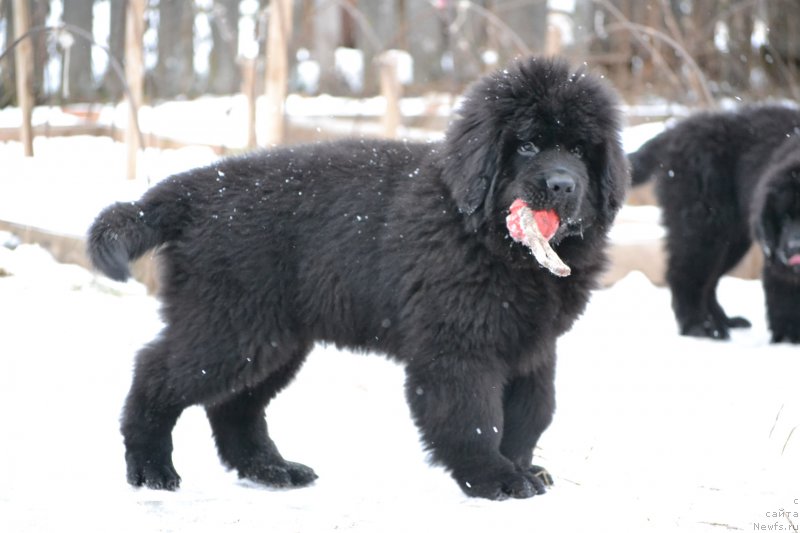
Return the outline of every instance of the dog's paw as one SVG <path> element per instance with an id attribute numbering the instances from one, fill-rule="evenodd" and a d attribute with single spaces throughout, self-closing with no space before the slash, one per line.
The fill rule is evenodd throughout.
<path id="1" fill-rule="evenodd" d="M 771 339 L 772 343 L 784 343 L 800 344 L 800 327 L 788 328 L 790 327 L 784 327 L 782 328 L 773 328 Z"/>
<path id="2" fill-rule="evenodd" d="M 537 483 L 541 483 L 541 492 L 538 494 L 544 493 L 546 489 L 554 485 L 554 480 L 551 474 L 543 467 L 536 465 L 532 465 L 523 472 L 530 478 L 532 478 L 532 482 Z"/>
<path id="3" fill-rule="evenodd" d="M 287 461 L 275 462 L 270 462 L 264 461 L 247 467 L 239 469 L 239 477 L 247 479 L 265 485 L 278 488 L 284 488 L 301 487 L 309 485 L 315 481 L 318 477 L 314 470 L 309 467 L 302 464 Z"/>
<path id="4" fill-rule="evenodd" d="M 127 479 L 129 484 L 136 487 L 144 486 L 151 489 L 173 491 L 178 489 L 180 485 L 181 479 L 177 472 L 170 461 L 141 460 L 137 460 L 129 458 L 127 462 Z"/>
<path id="5" fill-rule="evenodd" d="M 532 473 L 520 471 L 512 471 L 493 474 L 484 474 L 477 476 L 467 476 L 458 481 L 466 495 L 494 500 L 504 500 L 510 498 L 523 499 L 546 493 L 546 487 L 544 481 Z"/>
<path id="6" fill-rule="evenodd" d="M 704 317 L 684 318 L 680 320 L 681 324 L 681 333 L 686 336 L 703 337 L 719 340 L 728 340 L 730 337 L 730 329 L 747 328 L 751 328 L 751 322 L 741 316 L 728 317 L 725 313 L 721 312 L 710 312 Z"/>
<path id="7" fill-rule="evenodd" d="M 752 326 L 750 321 L 743 317 L 736 316 L 734 317 L 729 317 L 726 321 L 726 325 L 731 328 L 751 328 Z"/>
<path id="8" fill-rule="evenodd" d="M 686 336 L 697 337 L 705 337 L 717 340 L 728 340 L 730 336 L 728 325 L 710 318 L 697 322 L 685 322 L 681 328 L 681 333 Z"/>

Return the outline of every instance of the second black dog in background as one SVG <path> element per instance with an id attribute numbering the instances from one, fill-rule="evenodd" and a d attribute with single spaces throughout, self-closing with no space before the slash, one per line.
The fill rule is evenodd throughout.
<path id="1" fill-rule="evenodd" d="M 763 278 L 769 324 L 773 342 L 800 342 L 800 111 L 782 106 L 748 107 L 736 112 L 701 113 L 687 119 L 650 140 L 631 156 L 633 186 L 656 177 L 656 192 L 663 211 L 663 222 L 667 229 L 667 280 L 672 291 L 673 307 L 682 334 L 727 340 L 730 328 L 751 326 L 743 317 L 728 317 L 717 300 L 716 289 L 719 279 L 739 262 L 755 240 L 761 245 L 765 259 Z"/>

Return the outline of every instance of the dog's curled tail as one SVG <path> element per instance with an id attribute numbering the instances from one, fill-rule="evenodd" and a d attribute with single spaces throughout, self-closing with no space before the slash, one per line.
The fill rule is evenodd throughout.
<path id="1" fill-rule="evenodd" d="M 155 247 L 178 238 L 189 215 L 189 206 L 185 198 L 179 198 L 173 194 L 173 184 L 163 183 L 148 191 L 141 200 L 134 202 L 118 202 L 104 209 L 96 218 L 88 232 L 87 253 L 94 267 L 110 278 L 119 281 L 126 281 L 130 276 L 129 263 Z"/>

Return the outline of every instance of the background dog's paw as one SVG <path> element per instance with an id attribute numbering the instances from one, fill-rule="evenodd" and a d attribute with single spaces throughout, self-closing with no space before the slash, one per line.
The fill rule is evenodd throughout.
<path id="1" fill-rule="evenodd" d="M 736 316 L 727 318 L 726 325 L 731 328 L 751 328 L 752 326 L 750 321 L 743 317 Z"/>
<path id="2" fill-rule="evenodd" d="M 689 317 L 678 318 L 681 325 L 681 333 L 686 336 L 703 337 L 720 340 L 728 340 L 730 337 L 730 329 L 741 328 L 751 328 L 751 322 L 745 318 L 739 316 L 729 317 L 722 311 L 710 311 L 704 317 L 701 315 L 693 315 Z"/>
<path id="3" fill-rule="evenodd" d="M 684 324 L 681 328 L 681 333 L 686 336 L 697 337 L 705 337 L 718 340 L 728 340 L 730 337 L 729 329 L 727 325 L 718 322 L 710 318 L 708 318 L 700 322 L 689 322 Z"/>
<path id="4" fill-rule="evenodd" d="M 264 485 L 280 488 L 302 487 L 310 484 L 318 478 L 313 469 L 302 464 L 287 461 L 277 462 L 271 462 L 263 461 L 245 468 L 239 469 L 239 476 Z"/>
<path id="5" fill-rule="evenodd" d="M 772 343 L 781 343 L 783 342 L 795 344 L 800 344 L 800 326 L 792 328 L 788 327 L 778 328 L 773 328 L 771 340 Z"/>
<path id="6" fill-rule="evenodd" d="M 504 500 L 510 498 L 524 499 L 532 497 L 538 494 L 545 494 L 545 484 L 533 474 L 519 471 L 513 471 L 494 474 L 484 474 L 480 476 L 469 476 L 459 480 L 459 484 L 467 495 L 494 500 Z"/>
<path id="7" fill-rule="evenodd" d="M 181 479 L 171 463 L 158 462 L 152 461 L 128 461 L 127 477 L 128 483 L 134 486 L 139 487 L 144 486 L 151 489 L 173 491 L 178 489 L 180 485 Z"/>

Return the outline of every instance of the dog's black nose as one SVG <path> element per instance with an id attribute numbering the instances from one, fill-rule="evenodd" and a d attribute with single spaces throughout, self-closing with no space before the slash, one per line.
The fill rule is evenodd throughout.
<path id="1" fill-rule="evenodd" d="M 800 235 L 793 235 L 788 238 L 786 244 L 786 248 L 790 250 L 795 250 L 800 251 Z"/>
<path id="2" fill-rule="evenodd" d="M 546 187 L 552 192 L 560 194 L 570 194 L 575 191 L 576 185 L 575 180 L 567 174 L 560 172 L 556 172 L 546 179 Z"/>

